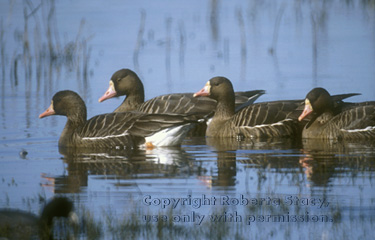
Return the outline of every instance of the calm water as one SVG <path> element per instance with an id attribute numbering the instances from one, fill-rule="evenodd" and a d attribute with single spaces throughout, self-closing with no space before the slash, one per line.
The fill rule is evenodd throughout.
<path id="1" fill-rule="evenodd" d="M 113 111 L 123 99 L 113 99 L 100 104 L 96 101 L 106 91 L 112 73 L 123 67 L 134 69 L 145 83 L 146 99 L 169 92 L 193 92 L 199 90 L 210 77 L 221 75 L 231 78 L 236 90 L 264 89 L 267 93 L 258 100 L 302 99 L 310 89 L 316 86 L 326 87 L 332 94 L 354 92 L 363 93 L 350 101 L 375 100 L 375 8 L 360 1 L 331 1 L 324 3 L 312 1 L 287 1 L 276 4 L 272 1 L 143 1 L 131 2 L 94 0 L 89 4 L 85 1 L 67 1 L 34 3 L 18 1 L 1 1 L 0 6 L 1 85 L 0 110 L 0 207 L 18 208 L 37 213 L 41 206 L 40 199 L 49 198 L 56 194 L 62 194 L 73 198 L 82 218 L 93 220 L 101 230 L 101 238 L 180 238 L 197 235 L 215 239 L 232 237 L 264 239 L 275 238 L 306 239 L 368 239 L 372 237 L 375 223 L 375 154 L 373 142 L 335 142 L 249 141 L 241 142 L 199 138 L 186 139 L 181 148 L 106 152 L 67 152 L 58 148 L 57 141 L 65 123 L 65 117 L 52 117 L 40 120 L 37 116 L 47 108 L 54 93 L 63 89 L 70 89 L 78 92 L 86 100 L 89 116 Z M 92 236 L 87 221 L 82 221 L 85 226 L 78 237 L 85 239 Z"/>

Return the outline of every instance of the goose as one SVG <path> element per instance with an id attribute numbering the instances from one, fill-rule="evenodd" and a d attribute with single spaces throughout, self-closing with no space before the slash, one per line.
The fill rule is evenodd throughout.
<path id="1" fill-rule="evenodd" d="M 311 115 L 311 118 L 304 128 L 302 134 L 302 138 L 329 139 L 345 139 L 349 140 L 358 139 L 375 139 L 375 101 L 356 103 L 352 103 L 338 106 L 334 104 L 334 101 L 332 97 L 326 89 L 319 87 L 311 90 L 306 96 L 304 109 L 302 113 L 299 117 L 299 121 L 303 120 L 307 117 Z"/>
<path id="2" fill-rule="evenodd" d="M 192 93 L 187 93 L 167 94 L 153 98 L 145 102 L 144 99 L 144 87 L 141 80 L 135 72 L 129 69 L 120 69 L 113 74 L 109 83 L 109 88 L 99 100 L 99 103 L 111 98 L 126 95 L 126 97 L 122 104 L 117 108 L 116 108 L 114 112 L 123 112 L 135 110 L 148 113 L 169 113 L 186 114 L 190 113 L 199 114 L 203 116 L 209 115 L 216 108 L 216 100 L 205 97 L 199 98 L 194 98 Z M 252 90 L 254 91 L 236 92 L 235 96 L 237 111 L 251 104 L 265 92 L 264 90 Z"/>
<path id="3" fill-rule="evenodd" d="M 209 80 L 201 90 L 194 94 L 194 97 L 206 96 L 216 100 L 217 104 L 216 110 L 211 122 L 208 126 L 206 132 L 206 137 L 234 137 L 239 139 L 246 138 L 262 138 L 285 137 L 292 137 L 297 136 L 300 126 L 297 120 L 297 110 L 302 102 L 297 100 L 285 101 L 280 101 L 257 103 L 247 106 L 237 112 L 235 111 L 234 92 L 232 84 L 230 80 L 224 77 L 219 76 Z"/>
<path id="4" fill-rule="evenodd" d="M 245 107 L 237 112 L 234 107 L 234 95 L 233 86 L 230 80 L 224 77 L 219 76 L 209 80 L 201 90 L 194 94 L 195 97 L 206 96 L 215 99 L 218 103 L 213 118 L 206 131 L 206 136 L 211 137 L 235 137 L 239 140 L 246 138 L 279 138 L 284 137 L 301 138 L 302 130 L 309 118 L 303 120 L 298 123 L 298 117 L 302 112 L 303 99 L 297 100 L 288 100 L 264 102 L 256 103 Z M 349 97 L 359 95 L 356 93 L 334 95 L 333 100 L 335 105 L 351 105 L 351 103 L 343 103 L 342 100 Z"/>
<path id="5" fill-rule="evenodd" d="M 62 217 L 66 218 L 70 220 L 77 225 L 78 219 L 77 215 L 73 211 L 73 204 L 68 198 L 64 197 L 54 197 L 43 209 L 40 216 L 38 216 L 32 213 L 19 210 L 11 209 L 0 209 L 0 237 L 5 237 L 9 239 L 34 239 L 37 235 L 42 239 L 52 239 L 53 228 L 53 219 L 56 217 Z"/>
<path id="6" fill-rule="evenodd" d="M 63 130 L 59 140 L 59 148 L 63 147 L 102 148 L 113 148 L 117 149 L 126 148 L 144 147 L 149 148 L 161 146 L 176 146 L 180 145 L 188 131 L 193 125 L 199 121 L 195 116 L 191 115 L 163 114 L 150 114 L 139 112 L 128 112 L 103 114 L 95 116 L 88 120 L 86 106 L 81 97 L 75 92 L 68 90 L 64 90 L 56 93 L 53 97 L 49 108 L 38 117 L 42 118 L 53 115 L 62 115 L 67 117 L 67 122 Z"/>

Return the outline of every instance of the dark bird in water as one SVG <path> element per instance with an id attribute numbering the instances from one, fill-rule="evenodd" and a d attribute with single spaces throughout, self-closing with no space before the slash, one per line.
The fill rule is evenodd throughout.
<path id="1" fill-rule="evenodd" d="M 375 102 L 373 101 L 356 103 L 346 103 L 342 102 L 338 104 L 325 88 L 313 88 L 307 95 L 305 99 L 305 106 L 303 112 L 298 119 L 301 121 L 307 117 L 311 118 L 303 130 L 302 137 L 305 138 L 328 139 L 345 139 L 349 140 L 358 139 L 375 139 Z"/>
<path id="2" fill-rule="evenodd" d="M 66 218 L 74 223 L 78 224 L 78 217 L 73 211 L 73 203 L 65 197 L 55 197 L 46 204 L 39 217 L 33 213 L 12 209 L 0 209 L 0 237 L 4 237 L 8 239 L 35 239 L 37 236 L 41 239 L 53 239 L 53 218 L 58 217 Z"/>

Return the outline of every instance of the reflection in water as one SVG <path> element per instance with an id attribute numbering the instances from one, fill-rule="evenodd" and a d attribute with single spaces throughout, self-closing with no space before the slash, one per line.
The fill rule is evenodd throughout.
<path id="1" fill-rule="evenodd" d="M 308 157 L 301 157 L 300 162 L 301 167 L 305 168 L 304 172 L 308 180 L 312 182 L 315 186 L 328 186 L 330 179 L 333 175 L 334 171 L 335 171 L 334 162 L 335 159 L 331 159 L 327 161 L 327 158 L 323 157 L 318 157 L 314 158 L 309 155 Z"/>
<path id="2" fill-rule="evenodd" d="M 88 80 L 90 63 L 91 48 L 88 43 L 93 36 L 85 36 L 85 21 L 82 19 L 78 26 L 74 37 L 70 36 L 70 40 L 65 34 L 64 41 L 60 36 L 60 30 L 56 15 L 57 11 L 55 1 L 47 0 L 35 6 L 31 1 L 26 1 L 15 7 L 12 2 L 8 7 L 6 3 L 2 8 L 8 8 L 8 20 L 4 23 L 1 16 L 0 45 L 2 80 L 2 90 L 12 90 L 22 89 L 20 93 L 26 95 L 25 103 L 27 127 L 30 127 L 30 116 L 31 106 L 34 94 L 49 97 L 50 94 L 55 91 L 62 73 L 76 74 L 73 78 L 84 98 L 90 96 L 90 89 Z M 17 12 L 23 8 L 23 21 L 19 22 Z M 10 76 L 10 81 L 6 82 L 6 76 Z M 6 92 L 3 96 L 10 93 Z M 4 100 L 2 97 L 2 106 Z"/>
<path id="3" fill-rule="evenodd" d="M 143 37 L 145 29 L 146 11 L 143 9 L 142 8 L 140 12 L 141 16 L 140 25 L 138 31 L 137 37 L 136 44 L 133 54 L 133 62 L 135 71 L 139 74 L 142 79 L 142 74 L 139 63 L 139 55 L 143 42 Z"/>
<path id="4" fill-rule="evenodd" d="M 184 21 L 180 20 L 179 20 L 178 24 L 179 34 L 179 60 L 180 76 L 182 79 L 185 74 L 185 55 L 187 38 L 186 35 L 186 31 Z"/>
<path id="5" fill-rule="evenodd" d="M 165 20 L 166 28 L 166 34 L 167 32 L 166 39 L 166 55 L 165 60 L 166 72 L 167 80 L 168 92 L 171 92 L 172 88 L 172 84 L 171 65 L 171 54 L 172 42 L 171 38 L 172 22 L 172 18 L 168 18 Z"/>
<path id="6" fill-rule="evenodd" d="M 327 17 L 328 15 L 327 10 L 328 6 L 326 1 L 323 1 L 319 7 L 320 3 L 315 3 L 311 5 L 310 14 L 312 35 L 312 75 L 314 87 L 318 87 L 317 86 L 322 83 L 318 83 L 319 65 L 319 54 L 323 53 L 324 49 L 322 47 L 323 43 L 324 43 L 327 32 L 325 31 L 327 27 Z"/>
<path id="7" fill-rule="evenodd" d="M 374 23 L 374 1 L 347 1 L 325 2 L 295 1 L 275 4 L 271 1 L 230 1 L 210 0 L 206 6 L 202 1 L 180 2 L 176 8 L 171 1 L 163 7 L 139 2 L 103 6 L 100 18 L 91 6 L 74 2 L 75 11 L 69 11 L 72 1 L 67 5 L 63 2 L 47 0 L 36 6 L 30 1 L 1 1 L 0 37 L 1 71 L 0 117 L 1 145 L 1 177 L 0 186 L 3 192 L 2 206 L 27 205 L 27 197 L 34 198 L 40 186 L 55 193 L 71 195 L 87 207 L 103 223 L 111 226 L 104 230 L 107 239 L 125 239 L 131 233 L 134 238 L 147 236 L 157 238 L 202 238 L 221 239 L 236 236 L 262 240 L 270 236 L 281 239 L 315 238 L 320 239 L 363 239 L 372 237 L 375 220 L 373 176 L 375 171 L 374 143 L 327 142 L 308 140 L 294 142 L 284 139 L 237 141 L 230 139 L 200 139 L 185 143 L 183 148 L 104 152 L 70 152 L 60 149 L 63 158 L 52 148 L 63 125 L 55 118 L 48 123 L 57 127 L 46 137 L 40 129 L 45 127 L 34 120 L 42 102 L 47 102 L 56 89 L 75 88 L 90 101 L 90 94 L 95 94 L 93 86 L 111 71 L 113 64 L 133 65 L 151 86 L 167 78 L 168 83 L 151 93 L 159 95 L 169 91 L 184 92 L 209 74 L 231 75 L 238 80 L 248 78 L 249 85 L 242 83 L 241 87 L 265 86 L 270 100 L 304 97 L 300 93 L 312 85 L 321 84 L 341 92 L 348 92 L 347 87 L 356 87 L 364 98 L 372 100 L 373 73 L 371 69 L 373 44 L 371 30 Z M 285 205 L 276 206 L 262 205 L 198 208 L 180 207 L 175 210 L 146 207 L 134 196 L 149 194 L 154 198 L 183 197 L 190 193 L 195 196 L 219 197 L 224 193 L 237 198 L 242 194 L 246 197 L 263 198 L 324 198 L 332 204 L 325 208 L 296 205 Z M 261 216 L 276 214 L 287 215 L 313 213 L 329 215 L 333 222 L 313 223 L 260 222 L 256 223 L 210 223 L 208 213 L 236 211 L 240 214 Z M 158 223 L 144 224 L 139 215 L 153 211 L 157 214 L 192 213 L 207 214 L 201 226 L 190 223 Z M 110 221 L 116 216 L 109 216 L 107 208 L 118 211 L 120 222 Z M 95 77 L 88 79 L 91 66 L 91 54 L 95 62 Z M 86 35 L 86 26 L 94 26 L 95 39 Z M 125 23 L 119 28 L 107 26 L 110 21 Z M 90 112 L 100 108 L 93 102 L 87 101 Z M 18 153 L 25 148 L 28 153 L 25 159 Z M 273 57 L 267 53 L 272 39 Z M 360 83 L 351 85 L 352 79 L 359 79 Z M 178 82 L 178 74 L 187 80 Z M 206 50 L 211 46 L 218 54 Z M 125 14 L 130 8 L 135 14 Z M 277 75 L 272 75 L 272 65 Z M 124 29 L 130 34 L 121 34 Z M 80 21 L 83 15 L 87 21 Z M 119 201 L 112 201 L 115 195 Z M 222 45 L 223 58 L 220 51 Z"/>
<path id="8" fill-rule="evenodd" d="M 239 141 L 234 138 L 205 138 L 208 145 L 212 146 L 221 150 L 232 150 L 245 149 L 252 150 L 283 149 L 291 149 L 300 147 L 300 143 L 298 139 L 281 138 L 259 139 L 246 139 Z"/>
<path id="9" fill-rule="evenodd" d="M 331 140 L 309 139 L 304 139 L 302 143 L 303 143 L 303 149 L 311 153 L 316 152 L 321 152 L 325 153 L 342 155 L 360 153 L 364 153 L 368 152 L 369 154 L 373 154 L 374 150 L 375 142 L 366 140 L 344 141 Z"/>
<path id="10" fill-rule="evenodd" d="M 49 182 L 49 187 L 55 193 L 78 193 L 82 191 L 82 188 L 88 186 L 88 178 L 91 176 L 96 176 L 96 179 L 101 179 L 105 180 L 112 179 L 117 181 L 115 186 L 122 187 L 127 187 L 127 185 L 122 185 L 119 181 L 129 179 L 161 179 L 184 175 L 192 175 L 201 174 L 201 169 L 190 155 L 180 148 L 161 148 L 149 150 L 138 149 L 130 151 L 124 151 L 114 150 L 106 152 L 96 152 L 91 149 L 78 149 L 73 150 L 64 148 L 60 148 L 60 153 L 64 155 L 63 159 L 67 166 L 66 167 L 67 174 L 62 176 L 51 176 L 43 175 L 42 177 Z"/>
<path id="11" fill-rule="evenodd" d="M 237 170 L 236 161 L 236 151 L 230 151 L 234 149 L 232 147 L 235 143 L 233 139 L 233 143 L 230 138 L 226 138 L 222 139 L 218 138 L 206 138 L 207 144 L 214 147 L 216 151 L 217 157 L 217 172 L 212 178 L 212 186 L 217 186 L 226 187 L 235 186 L 236 182 L 236 174 Z"/>
<path id="12" fill-rule="evenodd" d="M 215 45 L 216 46 L 219 40 L 219 0 L 211 0 L 210 11 L 210 25 L 211 35 L 213 42 Z"/>
<path id="13" fill-rule="evenodd" d="M 271 156 L 273 155 L 277 155 L 277 151 L 281 149 L 295 149 L 298 145 L 294 140 L 288 139 L 271 139 L 265 140 L 253 139 L 249 139 L 245 141 L 238 141 L 232 138 L 206 138 L 207 145 L 212 146 L 215 148 L 217 155 L 217 176 L 214 176 L 212 182 L 213 186 L 235 186 L 237 181 L 236 176 L 238 166 L 237 165 L 237 161 L 252 168 L 275 168 L 277 172 L 281 169 L 287 167 L 297 168 L 297 163 L 295 162 L 290 166 L 288 165 L 289 161 L 281 161 L 285 156 Z M 258 150 L 268 150 L 270 154 L 269 158 L 264 152 L 258 153 Z M 240 152 L 241 158 L 236 159 L 236 152 Z M 246 150 L 243 152 L 240 150 Z"/>
<path id="14" fill-rule="evenodd" d="M 236 11 L 237 18 L 240 32 L 240 46 L 241 64 L 241 68 L 240 73 L 241 71 L 240 80 L 245 81 L 246 74 L 246 70 L 247 52 L 247 47 L 246 32 L 244 20 L 241 7 L 240 9 L 239 7 Z"/>
<path id="15" fill-rule="evenodd" d="M 303 139 L 303 152 L 306 156 L 301 156 L 300 163 L 305 170 L 306 177 L 317 186 L 326 186 L 333 181 L 334 178 L 339 178 L 343 177 L 341 173 L 346 171 L 343 169 L 352 169 L 350 174 L 363 174 L 366 176 L 368 171 L 372 172 L 375 168 L 375 143 L 366 141 L 357 141 L 353 142 L 347 141 L 325 141 L 314 139 Z"/>

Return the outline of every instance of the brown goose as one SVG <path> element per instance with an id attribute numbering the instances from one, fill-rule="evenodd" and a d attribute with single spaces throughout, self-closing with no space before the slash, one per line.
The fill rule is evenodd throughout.
<path id="1" fill-rule="evenodd" d="M 297 136 L 300 128 L 297 120 L 298 114 L 298 109 L 302 100 L 281 101 L 257 103 L 246 107 L 236 113 L 234 102 L 234 93 L 232 83 L 226 77 L 215 77 L 208 81 L 202 90 L 194 94 L 194 96 L 207 96 L 214 99 L 218 102 L 213 119 L 207 128 L 206 136 L 211 137 L 261 138 L 280 137 L 290 137 Z"/>
<path id="2" fill-rule="evenodd" d="M 311 114 L 312 115 L 311 119 L 304 129 L 302 136 L 304 138 L 335 139 L 375 139 L 375 101 L 370 102 L 354 103 L 338 106 L 334 105 L 334 101 L 328 91 L 323 88 L 315 88 L 307 94 L 305 101 L 305 107 L 303 112 L 299 118 L 300 121 Z"/>
<path id="3" fill-rule="evenodd" d="M 145 102 L 144 101 L 144 88 L 142 83 L 136 73 L 129 69 L 121 69 L 114 73 L 111 78 L 108 89 L 105 93 L 99 100 L 100 102 L 113 97 L 127 95 L 123 103 L 113 112 L 123 112 L 135 110 L 148 113 L 170 113 L 185 114 L 192 113 L 196 114 L 207 115 L 215 109 L 216 105 L 216 100 L 204 97 L 202 98 L 194 98 L 192 93 L 169 94 L 156 97 Z M 253 90 L 255 91 L 240 92 L 236 92 L 235 98 L 237 110 L 251 104 L 260 96 L 266 92 L 263 90 Z"/>
<path id="4" fill-rule="evenodd" d="M 66 90 L 55 94 L 49 108 L 39 116 L 41 118 L 52 115 L 62 115 L 67 117 L 67 122 L 59 140 L 59 147 L 118 148 L 124 147 L 131 148 L 145 144 L 146 147 L 161 146 L 175 146 L 180 145 L 187 132 L 197 121 L 194 116 L 190 116 L 173 114 L 149 114 L 137 112 L 114 113 L 98 115 L 86 120 L 87 113 L 85 103 L 78 94 L 72 91 Z"/>
<path id="5" fill-rule="evenodd" d="M 51 239 L 53 231 L 52 228 L 53 224 L 53 218 L 58 217 L 62 217 L 67 218 L 77 224 L 78 220 L 77 215 L 73 211 L 73 203 L 68 199 L 64 197 L 56 197 L 48 203 L 44 208 L 40 216 L 27 212 L 19 210 L 7 209 L 0 209 L 0 237 L 6 237 L 10 239 L 33 239 L 38 236 L 42 239 Z"/>

